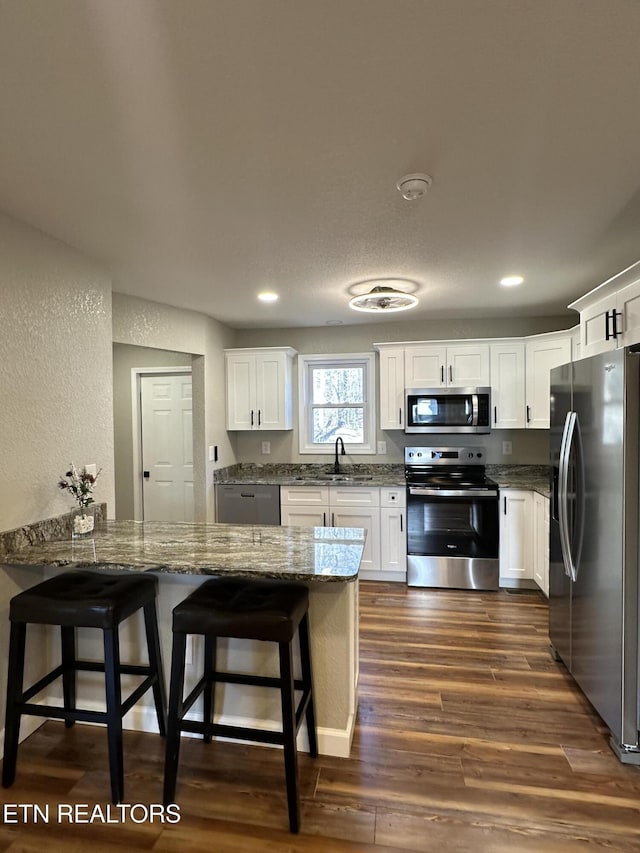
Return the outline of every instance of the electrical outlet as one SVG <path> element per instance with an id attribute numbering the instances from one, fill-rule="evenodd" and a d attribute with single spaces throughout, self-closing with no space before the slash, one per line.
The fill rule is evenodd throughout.
<path id="1" fill-rule="evenodd" d="M 213 462 L 217 462 L 218 455 L 217 452 L 217 446 L 213 445 L 212 445 L 210 446 L 209 447 L 209 461 Z"/>
<path id="2" fill-rule="evenodd" d="M 512 453 L 512 442 L 510 441 L 503 441 L 502 444 L 502 454 L 505 455 L 511 455 Z"/>
<path id="3" fill-rule="evenodd" d="M 387 451 L 387 446 L 386 441 L 378 441 L 377 444 L 377 454 L 384 455 L 386 455 Z"/>
<path id="4" fill-rule="evenodd" d="M 262 441 L 262 449 L 261 451 L 263 455 L 267 455 L 271 453 L 271 445 L 270 441 Z"/>

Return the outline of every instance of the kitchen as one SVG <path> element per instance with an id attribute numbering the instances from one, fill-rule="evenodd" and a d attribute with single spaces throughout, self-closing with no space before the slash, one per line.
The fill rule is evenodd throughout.
<path id="1" fill-rule="evenodd" d="M 355 75 L 354 92 L 369 78 L 380 94 L 390 88 L 397 107 L 382 124 L 395 128 L 387 153 L 374 169 L 364 165 L 363 140 L 383 137 L 376 99 L 341 97 L 339 85 L 330 87 L 334 103 L 313 104 L 321 116 L 334 118 L 345 132 L 337 135 L 307 112 L 294 75 L 280 74 L 273 89 L 255 85 L 255 104 L 238 125 L 230 121 L 224 150 L 238 149 L 250 173 L 228 168 L 210 183 L 227 203 L 224 218 L 184 210 L 193 186 L 182 183 L 171 156 L 179 146 L 169 102 L 153 94 L 172 90 L 157 83 L 162 54 L 140 53 L 141 73 L 126 100 L 124 45 L 108 48 L 114 20 L 74 21 L 62 15 L 42 30 L 16 5 L 2 28 L 3 91 L 15 87 L 3 102 L 3 115 L 11 117 L 2 144 L 1 240 L 3 413 L 1 527 L 8 530 L 65 512 L 69 507 L 54 484 L 70 460 L 102 466 L 99 497 L 118 512 L 114 415 L 114 398 L 131 390 L 113 386 L 113 365 L 120 346 L 186 354 L 191 362 L 194 392 L 194 507 L 197 520 L 215 519 L 214 471 L 238 463 L 303 463 L 297 432 L 235 433 L 226 431 L 224 349 L 288 345 L 301 354 L 374 352 L 374 343 L 523 338 L 575 328 L 579 316 L 565 306 L 637 260 L 634 194 L 637 181 L 635 88 L 637 16 L 629 3 L 615 3 L 616 14 L 585 9 L 570 1 L 553 7 L 553 26 L 528 3 L 525 15 L 509 15 L 502 3 L 486 3 L 478 16 L 457 6 L 461 36 L 454 53 L 491 56 L 491 33 L 510 35 L 500 40 L 500 77 L 475 90 L 442 62 L 427 74 L 461 111 L 463 103 L 479 121 L 463 125 L 467 164 L 457 179 L 442 150 L 423 145 L 439 101 L 433 95 L 423 110 L 425 77 L 415 64 L 426 55 L 435 62 L 448 27 L 416 7 L 419 24 L 409 26 L 383 3 L 340 13 L 344 38 L 335 44 L 340 73 Z M 445 254 L 470 271 L 466 293 L 439 269 L 416 275 L 423 284 L 417 318 L 347 321 L 348 286 L 381 274 L 412 280 L 411 246 L 422 246 L 432 256 L 443 231 L 456 236 Z M 170 248 L 185 230 L 187 243 L 205 230 L 205 244 L 216 230 L 220 280 L 206 278 L 209 302 L 177 304 L 178 292 L 202 273 L 183 273 L 189 248 L 172 258 L 157 259 L 152 248 Z M 471 446 L 485 446 L 489 465 L 549 465 L 546 429 L 517 428 L 469 438 Z M 493 304 L 471 300 L 474 289 L 520 266 L 525 233 L 530 239 L 529 261 L 545 253 L 548 266 L 532 280 L 553 307 L 512 291 L 500 291 Z M 240 282 L 221 261 L 225 240 L 232 256 L 243 257 L 251 247 L 262 252 L 251 265 L 260 286 L 275 289 L 291 268 L 301 287 L 284 289 L 279 308 L 289 316 L 263 314 L 273 307 L 256 306 L 252 289 L 240 297 Z M 272 123 L 284 104 L 272 93 L 293 87 L 292 141 L 270 177 L 268 163 L 277 162 Z M 404 448 L 416 443 L 399 431 L 379 429 L 374 440 L 387 442 L 385 454 L 364 454 L 348 461 L 403 466 Z M 317 64 L 307 68 L 306 87 L 321 89 L 330 49 L 321 52 L 322 20 L 303 28 Z M 425 198 L 407 203 L 394 185 L 401 174 L 425 169 L 434 180 Z M 116 86 L 122 111 L 89 127 L 106 76 Z M 302 165 L 325 162 L 329 150 L 351 152 L 349 162 L 334 163 L 335 183 L 307 177 Z M 113 173 L 97 156 L 118 127 L 126 140 L 116 139 L 116 170 L 133 197 L 112 191 Z M 63 67 L 66 48 L 77 70 L 57 76 L 83 89 L 70 94 L 49 84 L 51 67 Z M 152 240 L 130 239 L 136 205 L 145 199 Z M 155 121 L 158 172 L 143 148 L 127 149 Z M 130 250 L 126 275 L 107 249 L 106 234 Z M 99 30 L 108 65 L 97 70 L 86 54 Z M 266 213 L 261 192 L 268 177 L 279 192 L 276 216 Z M 22 583 L 15 573 L 2 579 L 3 613 Z M 335 209 L 309 221 L 314 206 L 336 198 L 346 217 L 338 222 Z M 545 211 L 534 227 L 518 226 L 526 197 L 531 208 Z M 374 45 L 363 79 L 349 58 Z M 545 115 L 542 95 L 557 84 L 563 97 Z M 503 133 L 507 115 L 513 116 L 520 135 L 512 146 Z M 301 62 L 291 27 L 283 26 L 278 34 Z M 538 146 L 549 136 L 561 160 L 545 159 Z M 316 156 L 295 160 L 295 151 L 309 151 L 314 138 L 325 142 Z M 381 218 L 394 225 L 395 241 L 380 240 Z M 495 185 L 496 161 L 506 160 L 511 170 Z M 191 163 L 205 160 L 209 144 L 191 149 Z M 333 268 L 325 267 L 331 248 L 346 246 Z M 393 42 L 397 55 L 383 70 L 379 61 Z M 546 63 L 551 41 L 564 37 L 563 47 Z M 287 248 L 272 249 L 283 230 L 292 234 Z M 249 65 L 250 46 L 232 39 Z M 397 94 L 413 75 L 418 82 L 400 99 Z M 577 214 L 585 209 L 595 219 L 577 226 Z M 468 212 L 455 225 L 450 219 L 452 207 Z M 527 94 L 514 103 L 507 90 L 520 88 Z M 83 231 L 94 216 L 98 221 L 93 238 Z M 57 223 L 55 208 L 76 220 Z M 131 8 L 131 33 L 142 23 Z M 154 258 L 151 269 L 142 271 L 142 258 Z M 484 135 L 492 124 L 500 131 L 489 140 Z M 209 458 L 209 447 L 218 447 L 218 463 Z M 0 662 L 0 681 L 6 683 L 6 663 Z M 587 761 L 585 754 L 570 753 L 573 762 Z M 512 443 L 512 455 L 503 454 L 503 441 Z M 358 134 L 350 116 L 365 122 Z M 389 607 L 396 594 L 391 589 L 383 600 Z M 270 441 L 271 454 L 262 454 L 262 441 Z M 564 267 L 562 248 L 574 252 Z M 450 126 L 460 129 L 455 115 L 447 114 Z M 574 88 L 579 67 L 584 88 Z M 314 458 L 330 467 L 330 454 Z M 491 201 L 496 225 L 488 227 Z M 604 164 L 620 171 L 605 177 Z M 505 203 L 508 185 L 518 191 Z M 446 196 L 455 183 L 457 201 Z M 135 288 L 146 279 L 146 295 Z M 170 195 L 172 212 L 161 201 Z"/>

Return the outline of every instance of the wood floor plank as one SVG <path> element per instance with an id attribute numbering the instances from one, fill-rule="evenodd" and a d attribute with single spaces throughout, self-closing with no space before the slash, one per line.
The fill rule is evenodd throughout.
<path id="1" fill-rule="evenodd" d="M 607 729 L 561 664 L 549 657 L 547 604 L 542 595 L 411 589 L 399 584 L 362 582 L 360 586 L 360 702 L 350 759 L 300 756 L 302 828 L 298 836 L 289 834 L 281 751 L 261 746 L 183 738 L 177 796 L 182 815 L 179 824 L 35 825 L 0 826 L 0 853 L 77 853 L 113 853 L 117 850 L 184 853 L 424 853 L 640 853 L 640 768 L 620 764 L 609 747 Z M 48 722 L 20 746 L 16 785 L 0 792 L 0 803 L 106 803 L 109 789 L 105 732 L 99 727 L 78 725 L 68 730 L 59 722 Z M 125 791 L 130 802 L 160 803 L 165 744 L 157 735 L 125 732 Z"/>

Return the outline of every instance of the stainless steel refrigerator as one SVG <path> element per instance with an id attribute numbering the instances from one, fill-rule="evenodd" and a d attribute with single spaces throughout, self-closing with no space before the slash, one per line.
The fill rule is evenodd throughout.
<path id="1" fill-rule="evenodd" d="M 551 371 L 551 415 L 550 446 L 552 474 L 550 545 L 549 621 L 552 652 L 563 662 L 610 730 L 612 747 L 622 762 L 640 763 L 639 728 L 639 606 L 638 602 L 639 536 L 639 450 L 640 356 L 629 347 L 561 366 Z"/>

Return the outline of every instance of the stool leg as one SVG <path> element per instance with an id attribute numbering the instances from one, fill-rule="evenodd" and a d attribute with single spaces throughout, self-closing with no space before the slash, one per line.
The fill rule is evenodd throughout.
<path id="1" fill-rule="evenodd" d="M 163 801 L 166 806 L 175 801 L 175 793 L 179 758 L 180 742 L 180 724 L 183 714 L 183 710 L 186 640 L 186 634 L 174 632 L 173 637 L 168 722 L 166 742 Z"/>
<path id="2" fill-rule="evenodd" d="M 300 647 L 302 680 L 304 685 L 304 689 L 309 691 L 309 700 L 307 706 L 305 717 L 307 726 L 309 745 L 309 752 L 312 757 L 317 757 L 318 753 L 317 744 L 317 732 L 316 727 L 312 675 L 309 632 L 308 613 L 304 614 L 298 629 Z"/>
<path id="3" fill-rule="evenodd" d="M 75 710 L 76 706 L 76 661 L 75 628 L 71 626 L 61 626 L 61 658 L 63 669 L 62 679 L 63 687 L 63 705 L 66 710 Z M 71 719 L 65 719 L 65 727 L 69 728 L 73 726 L 75 721 Z"/>
<path id="4" fill-rule="evenodd" d="M 5 724 L 4 752 L 2 776 L 2 783 L 4 787 L 10 787 L 15 781 L 21 715 L 19 704 L 22 700 L 26 633 L 26 624 L 22 622 L 11 622 Z"/>
<path id="5" fill-rule="evenodd" d="M 205 635 L 204 642 L 204 677 L 206 680 L 203 696 L 203 723 L 208 724 L 213 722 L 215 707 L 215 695 L 216 679 L 215 675 L 217 648 L 217 639 L 215 636 Z M 203 737 L 205 743 L 211 743 L 211 733 L 206 733 Z"/>
<path id="6" fill-rule="evenodd" d="M 295 715 L 296 717 L 293 668 L 292 643 L 279 643 L 282 715 L 283 729 L 283 746 L 290 832 L 295 833 L 299 832 L 300 818 L 300 803 L 298 787 L 298 772 Z"/>
<path id="7" fill-rule="evenodd" d="M 155 599 L 144 606 L 144 616 L 149 662 L 151 674 L 155 674 L 157 678 L 153 686 L 153 692 L 159 731 L 162 737 L 166 736 L 166 713 L 167 701 L 158 630 L 156 606 Z"/>
<path id="8" fill-rule="evenodd" d="M 124 794 L 122 712 L 119 643 L 118 626 L 114 629 L 104 629 L 105 688 L 106 694 L 107 732 L 110 770 L 112 801 L 116 804 L 122 801 Z"/>

